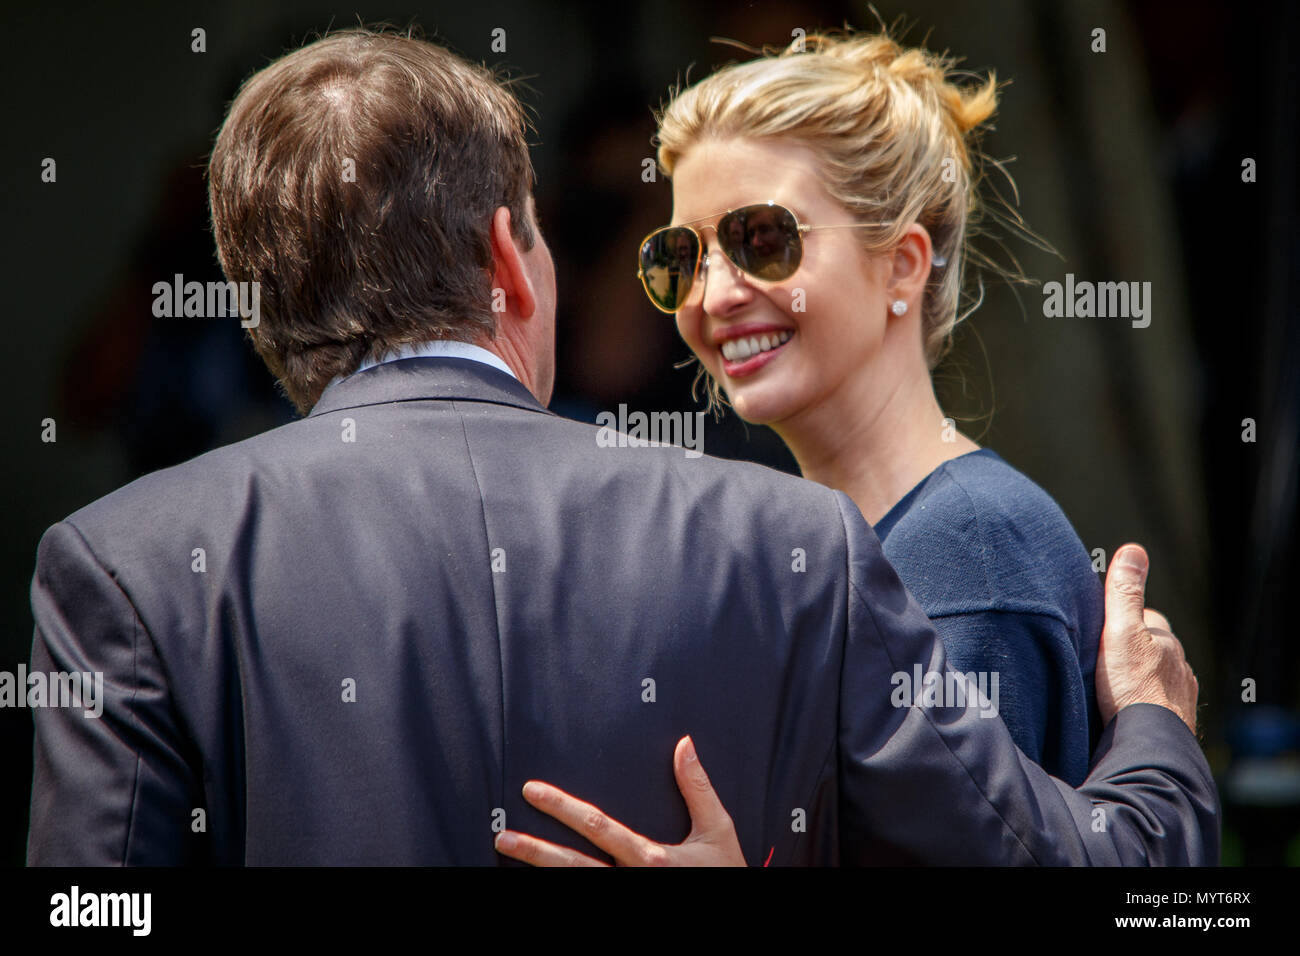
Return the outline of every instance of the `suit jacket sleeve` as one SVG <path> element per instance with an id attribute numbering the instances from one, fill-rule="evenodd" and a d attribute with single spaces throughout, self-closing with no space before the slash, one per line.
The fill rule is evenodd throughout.
<path id="1" fill-rule="evenodd" d="M 841 861 L 845 863 L 899 862 L 986 865 L 1002 864 L 1091 865 L 1150 864 L 1214 865 L 1219 861 L 1219 798 L 1204 756 L 1193 734 L 1171 710 L 1151 704 L 1124 707 L 1102 734 L 1088 778 L 1077 790 L 1049 775 L 1017 749 L 1003 721 L 979 706 L 897 706 L 895 675 L 947 671 L 942 641 L 883 556 L 877 539 L 852 502 L 841 494 L 839 499 L 848 541 L 849 612 L 840 691 Z"/>
<path id="2" fill-rule="evenodd" d="M 88 718 L 83 708 L 45 707 L 32 709 L 35 728 L 34 775 L 28 850 L 29 865 L 165 865 L 195 862 L 194 810 L 203 806 L 201 788 L 185 756 L 187 749 L 177 723 L 165 673 L 152 641 L 126 592 L 93 553 L 76 527 L 65 521 L 51 528 L 41 541 L 31 595 L 35 626 L 31 671 L 102 673 L 102 715 Z"/>

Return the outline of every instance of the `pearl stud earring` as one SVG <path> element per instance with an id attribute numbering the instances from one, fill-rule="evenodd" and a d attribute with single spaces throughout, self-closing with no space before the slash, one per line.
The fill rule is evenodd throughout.
<path id="1" fill-rule="evenodd" d="M 904 300 L 899 299 L 894 301 L 891 306 L 892 313 L 896 316 L 902 316 L 907 311 L 908 305 Z"/>

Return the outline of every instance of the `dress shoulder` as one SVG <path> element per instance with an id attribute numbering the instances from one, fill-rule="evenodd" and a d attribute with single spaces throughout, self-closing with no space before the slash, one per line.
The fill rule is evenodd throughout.
<path id="1" fill-rule="evenodd" d="M 1039 486 L 987 448 L 945 462 L 912 491 L 881 522 L 878 529 L 886 555 L 930 616 L 987 611 L 1031 613 L 1054 616 L 1073 628 L 1091 612 L 1102 590 L 1083 544 L 1058 504 Z"/>

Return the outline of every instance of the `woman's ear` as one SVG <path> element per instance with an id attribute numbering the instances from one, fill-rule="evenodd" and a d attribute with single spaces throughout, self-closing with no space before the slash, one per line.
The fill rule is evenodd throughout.
<path id="1" fill-rule="evenodd" d="M 496 209 L 492 219 L 491 240 L 493 259 L 493 290 L 494 310 L 499 297 L 503 294 L 507 302 L 513 302 L 515 312 L 522 318 L 529 318 L 535 313 L 537 306 L 536 290 L 524 262 L 524 255 L 512 230 L 512 220 L 510 211 L 505 205 Z"/>
<path id="2" fill-rule="evenodd" d="M 928 231 L 921 225 L 913 223 L 906 231 L 893 253 L 888 284 L 890 300 L 902 300 L 919 307 L 919 302 L 931 270 L 932 246 Z"/>

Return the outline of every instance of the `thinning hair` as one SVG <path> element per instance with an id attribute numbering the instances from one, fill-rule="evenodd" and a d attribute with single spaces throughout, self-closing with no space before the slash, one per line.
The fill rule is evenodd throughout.
<path id="1" fill-rule="evenodd" d="M 491 221 L 496 207 L 509 208 L 514 234 L 529 249 L 535 242 L 527 205 L 535 180 L 526 140 L 527 118 L 515 95 L 491 72 L 421 38 L 360 27 L 331 34 L 286 55 L 246 80 L 231 105 L 208 162 L 209 200 L 218 255 L 227 280 L 260 283 L 260 322 L 249 330 L 254 346 L 300 412 L 308 411 L 331 380 L 407 344 L 437 338 L 478 341 L 496 334 L 491 304 Z"/>

